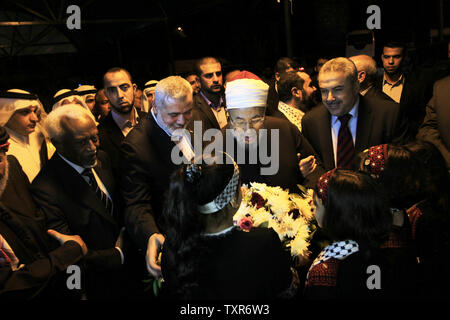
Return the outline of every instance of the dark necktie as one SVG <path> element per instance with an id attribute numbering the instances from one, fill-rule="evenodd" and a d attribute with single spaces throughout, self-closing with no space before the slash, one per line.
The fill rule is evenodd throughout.
<path id="1" fill-rule="evenodd" d="M 352 115 L 348 114 L 339 117 L 338 118 L 341 123 L 338 135 L 337 152 L 337 168 L 345 168 L 350 169 L 354 156 L 354 148 L 352 135 L 348 126 L 348 123 Z"/>
<path id="2" fill-rule="evenodd" d="M 105 207 L 107 212 L 112 215 L 113 213 L 113 204 L 106 194 L 102 191 L 97 182 L 94 176 L 91 167 L 90 169 L 86 169 L 82 172 L 82 176 L 86 177 L 88 178 L 88 182 L 90 186 Z"/>

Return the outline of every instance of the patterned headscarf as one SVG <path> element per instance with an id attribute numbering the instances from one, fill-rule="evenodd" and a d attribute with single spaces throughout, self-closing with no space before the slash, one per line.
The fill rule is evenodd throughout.
<path id="1" fill-rule="evenodd" d="M 231 157 L 231 156 L 225 153 L 227 157 L 233 160 L 234 170 L 233 175 L 227 185 L 224 189 L 215 199 L 208 203 L 203 205 L 198 206 L 199 212 L 203 214 L 210 214 L 218 211 L 224 208 L 231 200 L 235 194 L 239 185 L 239 168 L 235 161 Z"/>

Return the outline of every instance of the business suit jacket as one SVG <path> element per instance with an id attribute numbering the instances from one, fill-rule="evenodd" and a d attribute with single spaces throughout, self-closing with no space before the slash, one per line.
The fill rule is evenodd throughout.
<path id="1" fill-rule="evenodd" d="M 418 130 L 424 119 L 425 115 L 425 106 L 430 97 L 429 96 L 427 88 L 427 82 L 419 78 L 417 74 L 410 73 L 408 74 L 404 74 L 405 79 L 399 103 L 403 113 L 408 123 L 408 131 L 405 137 L 408 140 L 413 140 L 417 134 Z M 376 88 L 382 92 L 383 84 L 383 77 L 381 76 L 376 83 Z"/>
<path id="2" fill-rule="evenodd" d="M 108 156 L 110 158 L 115 179 L 118 179 L 119 158 L 120 150 L 120 146 L 125 138 L 121 130 L 117 125 L 114 120 L 111 111 L 100 123 L 98 127 L 100 144 L 99 149 L 104 151 Z M 140 120 L 146 117 L 147 113 L 141 111 L 135 108 L 138 114 Z"/>
<path id="3" fill-rule="evenodd" d="M 407 125 L 398 104 L 384 100 L 367 98 L 360 95 L 360 97 L 355 145 L 355 155 L 364 150 L 372 146 L 387 143 L 402 143 L 405 138 L 407 130 Z M 331 116 L 323 103 L 306 114 L 302 119 L 302 133 L 310 143 L 318 155 L 326 170 L 332 170 L 335 166 L 331 132 Z"/>
<path id="4" fill-rule="evenodd" d="M 79 298 L 80 296 L 68 290 L 66 284 L 67 275 L 66 270 L 68 266 L 79 263 L 83 256 L 81 248 L 75 241 L 69 241 L 61 246 L 50 239 L 46 232 L 47 228 L 44 215 L 35 204 L 28 190 L 29 185 L 28 178 L 23 172 L 19 163 L 15 157 L 8 155 L 9 171 L 8 181 L 4 191 L 0 198 L 0 233 L 10 246 L 21 264 L 25 264 L 25 267 L 13 272 L 9 266 L 0 266 L 0 298 L 5 299 L 57 298 Z"/>
<path id="5" fill-rule="evenodd" d="M 367 97 L 382 99 L 396 103 L 395 102 L 390 96 L 389 96 L 377 87 L 373 86 L 371 86 L 364 96 Z"/>
<path id="6" fill-rule="evenodd" d="M 151 115 L 149 117 L 141 121 L 126 138 L 122 144 L 120 160 L 121 183 L 120 187 L 125 209 L 125 225 L 131 237 L 137 246 L 145 252 L 149 237 L 154 233 L 159 231 L 160 226 L 158 222 L 162 212 L 166 190 L 168 189 L 171 175 L 179 166 L 172 162 L 171 155 L 173 148 L 179 149 L 167 134 L 159 126 Z"/>
<path id="7" fill-rule="evenodd" d="M 86 259 L 88 264 L 87 297 L 96 298 L 116 297 L 117 291 L 112 280 L 121 277 L 115 273 L 122 268 L 121 256 L 115 245 L 120 229 L 117 222 L 120 214 L 116 205 L 112 217 L 107 211 L 103 204 L 80 174 L 62 159 L 56 152 L 31 184 L 32 195 L 45 214 L 49 228 L 64 234 L 77 234 L 83 239 L 89 249 Z M 105 186 L 114 202 L 115 195 L 114 190 L 114 183 L 108 158 L 103 152 L 98 151 L 98 164 L 94 169 Z"/>
<path id="8" fill-rule="evenodd" d="M 201 94 L 196 94 L 193 98 L 194 107 L 193 108 L 193 115 L 192 120 L 189 125 L 193 125 L 193 121 L 202 121 L 202 125 L 204 130 L 210 129 L 211 128 L 215 128 L 220 130 L 220 126 L 211 108 L 202 96 Z M 193 127 L 189 127 L 189 129 L 193 129 Z"/>
<path id="9" fill-rule="evenodd" d="M 448 76 L 434 83 L 433 95 L 426 107 L 426 115 L 424 121 L 419 130 L 417 137 L 418 139 L 431 142 L 433 144 L 438 148 L 445 159 L 447 164 L 447 167 L 450 168 L 450 94 L 449 96 L 450 88 L 450 76 Z"/>

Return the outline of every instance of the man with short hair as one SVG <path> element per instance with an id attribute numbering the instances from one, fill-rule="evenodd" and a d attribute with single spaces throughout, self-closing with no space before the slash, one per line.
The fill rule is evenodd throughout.
<path id="1" fill-rule="evenodd" d="M 295 71 L 299 66 L 297 62 L 290 58 L 286 57 L 281 57 L 283 58 L 278 59 L 275 65 L 274 72 L 274 77 L 270 83 L 269 88 L 267 99 L 266 115 L 273 115 L 278 109 L 279 98 L 278 93 L 278 82 L 280 79 L 281 75 L 287 72 Z"/>
<path id="2" fill-rule="evenodd" d="M 226 126 L 228 122 L 224 96 L 222 66 L 219 60 L 213 57 L 205 57 L 198 60 L 195 65 L 195 71 L 199 79 L 201 88 L 198 94 L 194 96 L 194 120 L 201 120 L 205 129 L 212 128 L 220 129 Z"/>
<path id="3" fill-rule="evenodd" d="M 273 114 L 273 116 L 287 119 L 296 126 L 301 132 L 301 120 L 305 113 L 314 107 L 312 97 L 316 89 L 312 84 L 311 79 L 307 73 L 298 71 L 293 71 L 282 74 L 278 83 L 278 93 L 280 100 L 277 111 Z"/>
<path id="4" fill-rule="evenodd" d="M 111 160 L 112 165 L 115 176 L 118 177 L 118 173 L 120 145 L 128 134 L 138 123 L 145 114 L 135 107 L 135 96 L 137 87 L 128 71 L 122 68 L 111 68 L 104 74 L 103 79 L 105 94 L 108 99 L 111 106 L 111 111 L 100 123 L 98 127 L 100 143 L 100 149 L 106 152 Z"/>
<path id="5" fill-rule="evenodd" d="M 406 53 L 406 47 L 403 43 L 397 42 L 387 42 L 383 47 L 383 51 L 381 55 L 384 70 L 383 75 L 377 82 L 377 87 L 379 88 L 396 102 L 399 103 L 402 110 L 409 124 L 409 130 L 407 136 L 408 141 L 414 139 L 424 119 L 426 113 L 425 108 L 426 104 L 431 97 L 432 88 L 431 87 L 432 83 L 423 82 L 418 79 L 416 74 L 412 72 L 405 73 L 404 68 Z"/>
<path id="6" fill-rule="evenodd" d="M 106 155 L 98 149 L 99 144 L 97 127 L 88 110 L 76 105 L 69 104 L 58 108 L 49 114 L 45 123 L 46 128 L 56 149 L 55 153 L 32 183 L 31 190 L 33 197 L 44 213 L 49 227 L 64 234 L 78 234 L 83 238 L 90 249 L 86 257 L 88 264 L 84 277 L 86 281 L 86 291 L 88 299 L 116 298 L 126 294 L 126 290 L 122 290 L 123 280 L 122 270 L 126 255 L 123 244 L 123 232 L 120 232 L 121 224 L 121 208 L 117 204 L 113 178 L 110 164 Z"/>
<path id="7" fill-rule="evenodd" d="M 305 115 L 302 120 L 302 132 L 317 153 L 326 170 L 330 170 L 336 167 L 345 168 L 351 168 L 356 154 L 372 146 L 387 143 L 401 143 L 406 135 L 407 125 L 403 117 L 399 106 L 393 102 L 377 99 L 376 101 L 360 95 L 359 90 L 358 74 L 354 63 L 349 59 L 341 57 L 330 60 L 324 64 L 319 74 L 318 80 L 322 97 L 322 104 L 318 106 Z"/>
<path id="8" fill-rule="evenodd" d="M 125 207 L 125 225 L 133 240 L 146 255 L 147 270 L 156 277 L 161 275 L 160 267 L 156 263 L 157 248 L 164 242 L 158 221 L 162 213 L 165 192 L 168 188 L 171 174 L 179 167 L 172 159 L 172 150 L 177 150 L 177 155 L 181 152 L 186 159 L 190 160 L 193 154 L 189 136 L 174 136 L 174 132 L 178 129 L 185 128 L 188 122 L 192 118 L 193 102 L 192 87 L 186 80 L 178 76 L 172 76 L 159 81 L 156 87 L 154 106 L 148 116 L 142 120 L 126 138 L 122 144 L 120 157 L 121 189 Z"/>

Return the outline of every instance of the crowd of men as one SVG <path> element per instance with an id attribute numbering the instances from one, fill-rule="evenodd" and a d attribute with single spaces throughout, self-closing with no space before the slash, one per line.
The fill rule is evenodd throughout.
<path id="1" fill-rule="evenodd" d="M 416 139 L 429 140 L 440 150 L 450 169 L 450 75 L 436 82 L 432 96 L 426 96 L 424 87 L 431 84 L 418 83 L 401 69 L 406 47 L 395 42 L 384 46 L 381 58 L 384 71 L 380 78 L 375 60 L 365 55 L 320 61 L 316 75 L 310 75 L 292 59 L 282 58 L 276 64 L 274 80 L 262 86 L 258 76 L 243 70 L 234 70 L 224 75 L 220 60 L 214 57 L 199 58 L 190 74 L 148 81 L 140 91 L 128 70 L 121 68 L 108 69 L 103 76 L 103 87 L 98 90 L 90 85 L 84 85 L 74 90 L 62 89 L 55 94 L 51 112 L 47 112 L 35 94 L 14 88 L 0 94 L 0 296 L 15 298 L 53 297 L 76 299 L 141 298 L 146 296 L 142 281 L 149 275 L 162 276 L 157 258 L 164 241 L 164 232 L 159 223 L 171 175 L 179 165 L 173 162 L 173 149 L 189 162 L 194 158 L 194 136 L 215 128 L 219 133 L 229 130 L 237 143 L 233 150 L 225 150 L 237 159 L 239 146 L 243 146 L 244 154 L 249 157 L 251 146 L 265 132 L 270 146 L 277 144 L 278 168 L 275 174 L 261 176 L 261 169 L 269 166 L 259 152 L 253 161 L 238 162 L 244 183 L 256 181 L 294 190 L 297 184 L 312 188 L 322 173 L 335 167 L 350 168 L 356 154 L 372 146 L 388 143 L 403 143 Z M 76 290 L 68 290 L 66 269 L 71 265 L 78 265 L 82 271 L 82 284 Z M 201 122 L 201 132 L 196 131 L 195 121 Z"/>

